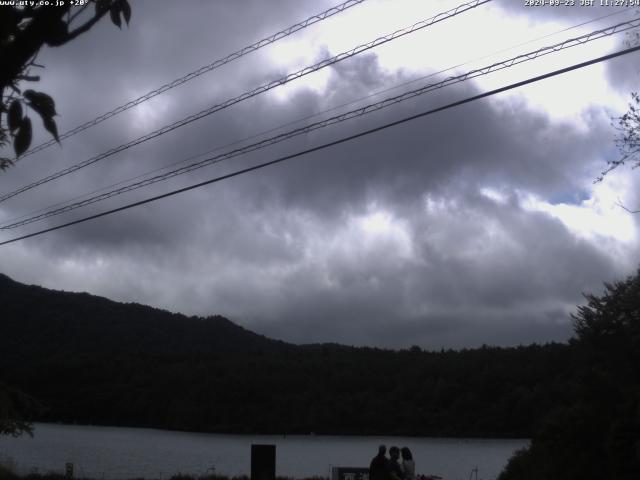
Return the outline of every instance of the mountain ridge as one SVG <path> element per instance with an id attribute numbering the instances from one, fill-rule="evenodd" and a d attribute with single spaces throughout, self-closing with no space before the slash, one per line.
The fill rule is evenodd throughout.
<path id="1" fill-rule="evenodd" d="M 190 316 L 134 302 L 120 302 L 85 292 L 69 292 L 20 283 L 0 273 L 0 303 L 8 319 L 20 317 L 22 329 L 33 328 L 45 318 L 61 327 L 68 321 L 70 328 L 78 329 L 93 338 L 99 334 L 105 334 L 110 329 L 116 329 L 110 336 L 117 335 L 130 347 L 134 341 L 150 349 L 154 343 L 165 345 L 169 351 L 173 347 L 173 352 L 186 350 L 204 352 L 210 349 L 228 353 L 236 349 L 241 353 L 247 348 L 272 350 L 283 346 L 284 342 L 271 339 L 240 326 L 223 316 L 215 315 L 206 317 Z M 162 335 L 163 329 L 158 326 L 174 331 L 171 335 Z M 71 347 L 83 351 L 82 344 L 74 343 Z M 9 322 L 1 322 L 0 334 Z M 175 331 L 185 333 L 182 337 L 175 338 Z M 98 318 L 104 323 L 95 323 Z M 105 344 L 110 338 L 105 338 Z M 35 304 L 40 308 L 34 309 Z"/>
<path id="2" fill-rule="evenodd" d="M 366 434 L 471 437 L 529 437 L 548 408 L 569 400 L 565 385 L 575 352 L 566 344 L 533 345 L 514 348 L 485 347 L 473 350 L 429 352 L 416 348 L 399 351 L 331 344 L 294 345 L 268 338 L 245 329 L 220 316 L 191 317 L 134 303 L 122 303 L 84 293 L 58 291 L 18 283 L 4 275 L 0 277 L 0 340 L 0 381 L 17 388 L 38 399 L 47 408 L 36 420 L 57 422 L 161 428 L 176 430 L 228 433 L 271 433 Z"/>

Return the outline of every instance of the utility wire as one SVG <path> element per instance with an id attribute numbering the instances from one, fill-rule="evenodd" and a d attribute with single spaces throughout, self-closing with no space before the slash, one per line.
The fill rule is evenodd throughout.
<path id="1" fill-rule="evenodd" d="M 593 23 L 608 17 L 620 15 L 627 12 L 621 9 L 560 30 L 502 49 L 493 52 L 493 53 L 474 58 L 438 71 L 406 81 L 361 97 L 297 119 L 234 141 L 185 158 L 137 175 L 96 189 L 60 202 L 28 212 L 0 223 L 0 229 L 8 224 L 68 203 L 124 184 L 170 168 L 209 154 L 252 140 L 302 122 L 361 102 L 370 98 L 376 97 L 388 92 L 428 79 L 480 60 L 491 57 L 503 52 L 510 51 L 522 46 L 533 43 L 588 24 Z"/>
<path id="2" fill-rule="evenodd" d="M 554 32 L 499 50 L 489 54 L 474 58 L 450 67 L 380 90 L 364 96 L 297 119 L 234 141 L 185 158 L 123 180 L 93 190 L 60 202 L 28 212 L 0 223 L 0 229 L 9 224 L 69 203 L 113 188 L 148 176 L 195 159 L 263 136 L 302 122 L 361 102 L 370 98 L 376 97 L 388 92 L 431 78 L 455 69 L 492 56 L 557 35 L 564 32 L 611 17 L 627 13 L 625 10 L 618 10 Z"/>
<path id="3" fill-rule="evenodd" d="M 58 208 L 25 219 L 1 226 L 0 231 L 15 228 L 58 215 L 131 191 L 147 186 L 232 158 L 255 151 L 315 130 L 339 123 L 371 113 L 435 90 L 494 72 L 553 53 L 640 26 L 640 19 L 635 19 L 596 31 L 530 52 L 455 76 L 449 77 L 439 82 L 426 85 L 420 88 L 371 104 L 263 140 L 240 148 L 205 159 L 195 163 L 152 177 Z"/>
<path id="4" fill-rule="evenodd" d="M 500 49 L 489 54 L 476 57 L 438 71 L 406 81 L 361 97 L 297 119 L 228 143 L 210 149 L 154 169 L 84 193 L 63 201 L 22 214 L 0 222 L 0 229 L 9 228 L 8 225 L 50 210 L 90 196 L 148 176 L 171 168 L 210 154 L 263 136 L 303 122 L 337 110 L 357 104 L 365 100 L 417 83 L 480 60 L 492 57 L 500 53 L 511 51 L 517 48 L 549 38 L 565 32 L 615 16 L 628 12 L 624 10 L 618 10 L 611 13 L 599 16 L 583 22 L 517 44 L 506 48 Z"/>
<path id="5" fill-rule="evenodd" d="M 489 2 L 492 0 L 474 0 L 447 11 L 440 13 L 432 17 L 386 35 L 325 60 L 276 80 L 272 81 L 232 99 L 216 105 L 161 128 L 155 131 L 90 158 L 82 162 L 57 172 L 11 192 L 0 196 L 0 202 L 4 201 L 26 191 L 66 175 L 139 144 L 191 123 L 240 102 L 304 76 L 373 48 L 401 37 L 415 32 Z"/>
<path id="6" fill-rule="evenodd" d="M 305 20 L 269 36 L 226 56 L 159 87 L 139 97 L 76 127 L 58 136 L 60 141 L 96 125 L 171 89 L 188 82 L 204 74 L 271 44 L 279 40 L 339 13 L 365 1 L 366 0 L 349 0 L 310 17 Z M 34 147 L 26 152 L 16 159 L 17 161 L 57 143 L 56 140 L 52 139 Z"/>
<path id="7" fill-rule="evenodd" d="M 392 122 L 305 150 L 217 177 L 202 182 L 149 198 L 53 227 L 42 230 L 1 242 L 0 246 L 8 244 L 74 225 L 122 211 L 152 202 L 237 176 L 329 148 L 359 138 L 433 114 L 520 87 L 618 57 L 640 50 L 640 45 L 610 54 L 534 77 L 458 101 Z"/>
<path id="8" fill-rule="evenodd" d="M 419 95 L 460 82 L 499 70 L 555 52 L 623 31 L 640 26 L 640 20 L 636 20 L 622 23 L 547 47 L 484 67 L 464 74 L 448 78 L 435 84 L 431 84 L 415 90 L 327 119 L 220 155 L 138 182 L 74 203 L 65 206 L 39 215 L 31 216 L 26 215 L 20 218 L 29 217 L 24 220 L 2 225 L 0 229 L 7 229 L 14 228 L 57 215 L 140 188 L 234 157 L 266 147 L 295 136 L 373 112 Z M 196 158 L 202 154 L 190 158 Z"/>

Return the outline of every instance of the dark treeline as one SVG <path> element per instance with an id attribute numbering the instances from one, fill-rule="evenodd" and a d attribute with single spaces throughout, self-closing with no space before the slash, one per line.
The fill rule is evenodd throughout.
<path id="1" fill-rule="evenodd" d="M 574 318 L 575 336 L 570 343 L 574 359 L 572 371 L 565 388 L 569 401 L 558 401 L 534 430 L 530 447 L 514 455 L 499 480 L 599 480 L 603 479 L 640 480 L 640 271 L 623 281 L 605 285 L 605 292 L 602 296 L 588 295 L 586 304 L 580 307 Z"/>
<path id="2" fill-rule="evenodd" d="M 324 345 L 294 346 L 251 333 L 221 317 L 200 318 L 189 317 L 135 304 L 122 304 L 86 294 L 59 292 L 21 284 L 0 276 L 0 303 L 2 307 L 0 367 L 1 381 L 19 388 L 38 399 L 46 408 L 38 420 L 94 424 L 153 427 L 193 431 L 271 433 L 390 434 L 436 436 L 529 437 L 547 413 L 560 404 L 571 404 L 571 393 L 566 387 L 577 358 L 575 350 L 563 343 L 512 348 L 485 347 L 473 350 L 426 352 L 416 347 L 402 351 Z"/>

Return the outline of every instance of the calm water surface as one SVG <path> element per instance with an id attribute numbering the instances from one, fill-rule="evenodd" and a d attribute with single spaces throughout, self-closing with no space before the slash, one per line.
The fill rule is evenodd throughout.
<path id="1" fill-rule="evenodd" d="M 229 435 L 189 433 L 147 429 L 36 424 L 34 437 L 9 438 L 0 435 L 0 461 L 13 464 L 19 473 L 64 471 L 65 462 L 74 462 L 76 475 L 100 479 L 122 479 L 138 477 L 165 479 L 177 473 L 200 475 L 212 472 L 232 476 L 250 474 L 250 445 L 254 443 L 276 444 L 276 475 L 299 478 L 313 476 L 329 476 L 331 466 L 367 466 L 377 450 L 379 444 L 407 446 L 413 451 L 417 473 L 441 475 L 445 480 L 468 480 L 472 469 L 478 467 L 478 479 L 490 480 L 495 479 L 514 451 L 527 445 L 528 440 L 469 440 L 426 438 L 378 437 Z"/>

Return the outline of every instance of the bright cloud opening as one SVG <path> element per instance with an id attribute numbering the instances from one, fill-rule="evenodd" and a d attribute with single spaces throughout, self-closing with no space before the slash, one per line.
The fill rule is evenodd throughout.
<path id="1" fill-rule="evenodd" d="M 554 204 L 530 194 L 523 203 L 523 207 L 528 210 L 544 212 L 558 219 L 571 231 L 577 236 L 593 241 L 600 239 L 610 239 L 629 244 L 636 242 L 638 238 L 633 215 L 623 209 L 620 205 L 620 192 L 628 189 L 630 181 L 621 176 L 612 175 L 605 181 L 594 186 L 590 197 L 577 204 L 570 204 L 564 203 Z"/>

